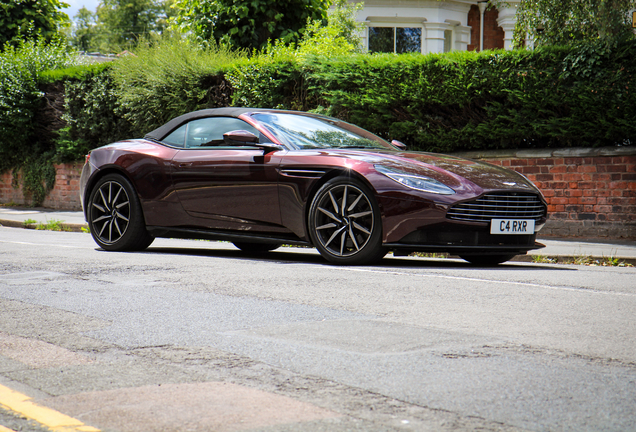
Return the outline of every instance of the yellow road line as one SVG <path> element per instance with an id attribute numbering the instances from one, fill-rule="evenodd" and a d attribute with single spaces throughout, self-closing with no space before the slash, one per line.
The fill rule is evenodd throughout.
<path id="1" fill-rule="evenodd" d="M 35 421 L 47 427 L 55 432 L 100 432 L 100 430 L 86 425 L 78 420 L 49 408 L 38 405 L 31 401 L 29 397 L 4 386 L 0 385 L 0 406 L 8 410 L 18 413 L 27 418 Z M 1 428 L 0 432 L 3 432 Z"/>
<path id="2" fill-rule="evenodd" d="M 0 432 L 16 432 L 12 430 L 1 425 L 0 426 Z"/>

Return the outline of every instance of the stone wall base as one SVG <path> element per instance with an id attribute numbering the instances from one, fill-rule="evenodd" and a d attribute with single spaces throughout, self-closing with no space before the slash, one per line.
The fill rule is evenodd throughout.
<path id="1" fill-rule="evenodd" d="M 632 222 L 623 223 L 609 222 L 585 221 L 575 221 L 569 220 L 549 219 L 543 229 L 539 232 L 538 237 L 543 237 L 547 238 L 552 237 L 569 237 L 595 239 L 599 240 L 636 239 L 636 223 Z"/>

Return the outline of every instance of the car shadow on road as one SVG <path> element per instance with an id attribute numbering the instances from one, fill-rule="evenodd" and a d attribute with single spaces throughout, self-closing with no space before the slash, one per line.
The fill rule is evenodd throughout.
<path id="1" fill-rule="evenodd" d="M 260 253 L 249 253 L 236 249 L 216 248 L 212 247 L 208 248 L 156 247 L 151 246 L 147 250 L 135 253 L 154 254 L 168 254 L 237 259 L 241 260 L 273 262 L 280 264 L 312 264 L 335 267 L 341 267 L 325 261 L 314 249 L 306 248 L 290 249 Z M 465 269 L 496 269 L 522 271 L 547 270 L 576 271 L 577 269 L 570 266 L 559 266 L 555 264 L 544 264 L 510 261 L 496 266 L 477 266 L 460 259 L 446 258 L 422 258 L 408 257 L 408 258 L 388 256 L 376 264 L 364 266 L 386 269 L 393 268 Z"/>

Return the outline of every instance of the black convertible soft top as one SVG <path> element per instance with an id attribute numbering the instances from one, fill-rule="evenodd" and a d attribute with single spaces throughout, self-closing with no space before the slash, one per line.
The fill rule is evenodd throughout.
<path id="1" fill-rule="evenodd" d="M 220 116 L 229 117 L 237 117 L 244 113 L 257 112 L 285 112 L 280 110 L 252 108 L 224 107 L 226 108 L 220 108 L 206 109 L 192 112 L 182 115 L 171 120 L 162 126 L 146 134 L 144 138 L 153 140 L 160 141 L 177 128 L 188 121 L 201 118 Z"/>

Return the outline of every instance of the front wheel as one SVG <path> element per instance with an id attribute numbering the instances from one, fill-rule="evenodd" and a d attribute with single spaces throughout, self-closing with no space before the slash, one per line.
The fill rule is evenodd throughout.
<path id="1" fill-rule="evenodd" d="M 118 174 L 108 174 L 98 181 L 92 190 L 88 203 L 88 221 L 91 234 L 97 244 L 102 248 L 109 251 L 128 251 L 143 250 L 151 244 L 154 238 L 147 232 L 140 203 L 133 187 L 127 179 Z"/>
<path id="2" fill-rule="evenodd" d="M 460 259 L 461 258 L 469 262 L 474 265 L 479 266 L 494 266 L 499 264 L 510 260 L 516 256 L 515 254 L 499 254 L 497 255 L 460 255 Z"/>
<path id="3" fill-rule="evenodd" d="M 382 229 L 380 211 L 372 192 L 363 184 L 356 179 L 341 177 L 337 177 L 325 183 L 315 196 L 311 204 L 308 223 L 310 236 L 313 243 L 323 257 L 332 263 L 349 265 L 368 264 L 380 260 L 387 252 L 381 245 Z"/>

